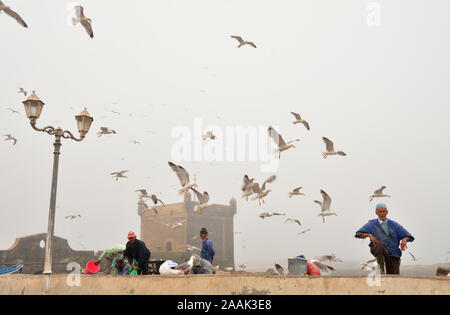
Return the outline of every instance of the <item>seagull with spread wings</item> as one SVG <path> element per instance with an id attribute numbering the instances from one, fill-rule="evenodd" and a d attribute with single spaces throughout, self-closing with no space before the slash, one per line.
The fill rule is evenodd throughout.
<path id="1" fill-rule="evenodd" d="M 64 218 L 67 219 L 73 220 L 77 218 L 78 217 L 82 218 L 81 217 L 81 215 L 80 214 L 76 215 L 69 215 Z"/>
<path id="2" fill-rule="evenodd" d="M 299 225 L 300 226 L 301 226 L 301 222 L 297 219 L 287 218 L 289 219 L 286 219 L 285 223 L 295 223 Z"/>
<path id="3" fill-rule="evenodd" d="M 198 187 L 196 183 L 190 183 L 189 177 L 189 173 L 181 166 L 175 164 L 171 162 L 167 162 L 170 167 L 176 174 L 180 182 L 182 187 L 178 192 L 179 196 L 185 194 L 185 196 L 189 195 L 189 194 L 188 190 L 194 187 Z"/>
<path id="4" fill-rule="evenodd" d="M 374 259 L 364 262 L 361 263 L 361 269 L 364 270 L 364 269 L 369 270 L 376 270 L 376 269 L 378 265 L 376 257 L 375 259 Z"/>
<path id="5" fill-rule="evenodd" d="M 271 183 L 276 180 L 276 175 L 272 175 L 264 181 L 262 186 L 260 187 L 258 183 L 254 183 L 252 186 L 252 191 L 257 195 L 255 196 L 250 200 L 254 200 L 258 199 L 259 203 L 260 206 L 261 204 L 261 200 L 263 204 L 264 202 L 264 198 L 272 191 L 271 189 L 267 189 L 265 188 L 267 183 Z"/>
<path id="6" fill-rule="evenodd" d="M 204 141 L 208 139 L 215 140 L 216 136 L 214 135 L 212 131 L 208 131 L 202 136 L 202 140 Z"/>
<path id="7" fill-rule="evenodd" d="M 384 194 L 383 191 L 386 187 L 387 186 L 382 186 L 382 187 L 374 191 L 373 195 L 372 195 L 369 197 L 371 202 L 374 198 L 379 197 L 391 197 L 391 196 Z"/>
<path id="8" fill-rule="evenodd" d="M 27 90 L 26 92 L 23 88 L 19 88 L 18 94 L 19 93 L 23 93 L 26 98 L 27 95 Z"/>
<path id="9" fill-rule="evenodd" d="M 9 134 L 5 134 L 7 135 L 2 135 L 5 137 L 4 141 L 13 141 L 13 145 L 16 145 L 17 141 L 17 139 L 11 135 Z"/>
<path id="10" fill-rule="evenodd" d="M 299 234 L 304 234 L 309 231 L 311 231 L 311 229 L 306 229 L 308 230 L 303 230 L 303 231 L 296 233 Z"/>
<path id="11" fill-rule="evenodd" d="M 75 25 L 79 23 L 83 26 L 89 36 L 92 38 L 94 37 L 93 31 L 91 26 L 92 20 L 89 18 L 85 17 L 84 12 L 84 8 L 80 5 L 74 7 L 76 15 L 76 17 L 73 17 L 72 20 L 73 25 Z"/>
<path id="12" fill-rule="evenodd" d="M 273 212 L 264 212 L 259 215 L 259 216 L 261 219 L 265 219 L 266 217 L 277 216 L 282 216 L 286 215 L 286 213 L 282 213 L 281 215 L 281 213 Z"/>
<path id="13" fill-rule="evenodd" d="M 334 147 L 334 143 L 332 141 L 325 137 L 322 137 L 323 140 L 326 145 L 326 149 L 327 151 L 322 153 L 324 159 L 328 157 L 330 155 L 337 155 L 346 156 L 346 153 L 342 151 L 335 151 Z"/>
<path id="14" fill-rule="evenodd" d="M 199 211 L 200 215 L 202 214 L 202 210 L 213 205 L 214 204 L 208 204 L 209 198 L 209 194 L 205 191 L 204 190 L 203 194 L 193 188 L 190 189 L 195 193 L 195 194 L 198 200 L 199 200 L 199 204 L 194 206 L 194 211 Z"/>
<path id="15" fill-rule="evenodd" d="M 290 141 L 286 143 L 283 139 L 281 135 L 271 126 L 269 126 L 268 131 L 269 136 L 271 137 L 277 147 L 274 151 L 275 154 L 278 154 L 278 158 L 280 158 L 281 152 L 287 150 L 291 148 L 296 148 L 294 144 L 293 143 L 301 140 L 297 139 L 292 141 Z"/>
<path id="16" fill-rule="evenodd" d="M 325 191 L 321 190 L 320 190 L 323 200 L 323 202 L 322 202 L 315 200 L 313 201 L 316 203 L 320 205 L 321 207 L 321 211 L 318 215 L 318 216 L 322 216 L 323 222 L 324 224 L 325 222 L 325 216 L 329 216 L 333 215 L 337 216 L 338 215 L 334 212 L 331 212 L 330 207 L 331 203 L 331 199 L 327 193 Z"/>
<path id="17" fill-rule="evenodd" d="M 326 264 L 329 264 L 333 262 L 344 262 L 336 257 L 334 254 L 329 254 L 331 255 L 327 255 L 317 256 L 313 257 L 314 260 L 319 261 Z"/>
<path id="18" fill-rule="evenodd" d="M 275 268 L 279 274 L 283 276 L 285 275 L 285 271 L 283 267 L 281 265 L 277 264 L 275 264 Z"/>
<path id="19" fill-rule="evenodd" d="M 298 187 L 294 189 L 292 189 L 294 190 L 288 193 L 289 198 L 290 198 L 295 195 L 305 195 L 301 192 L 299 191 L 303 188 L 302 187 Z"/>
<path id="20" fill-rule="evenodd" d="M 253 194 L 254 194 L 252 187 L 254 184 L 254 178 L 249 179 L 248 175 L 244 175 L 242 184 L 241 189 L 243 191 L 242 198 L 245 198 L 247 202 L 248 201 L 248 197 Z"/>
<path id="21" fill-rule="evenodd" d="M 303 120 L 299 114 L 294 112 L 292 112 L 290 113 L 294 116 L 296 120 L 291 123 L 295 124 L 302 123 L 305 127 L 307 130 L 311 130 L 310 129 L 309 123 L 305 120 Z"/>
<path id="22" fill-rule="evenodd" d="M 119 178 L 129 178 L 125 175 L 124 174 L 130 171 L 126 170 L 121 170 L 123 171 L 115 172 L 114 172 L 109 175 L 112 175 L 116 180 L 117 182 Z"/>
<path id="23" fill-rule="evenodd" d="M 229 37 L 236 39 L 239 43 L 240 44 L 236 47 L 239 48 L 245 45 L 249 45 L 255 48 L 256 48 L 256 46 L 253 42 L 245 41 L 239 36 L 235 36 L 233 35 Z"/>
<path id="24" fill-rule="evenodd" d="M 24 21 L 19 14 L 12 10 L 9 6 L 5 5 L 1 0 L 0 2 L 0 13 L 3 12 L 13 18 L 21 25 L 26 28 L 28 28 L 27 24 Z"/>
<path id="25" fill-rule="evenodd" d="M 21 114 L 16 110 L 13 109 L 9 107 L 5 109 L 8 110 L 12 113 L 15 113 L 19 115 Z"/>
<path id="26" fill-rule="evenodd" d="M 116 134 L 116 131 L 110 128 L 106 127 L 101 127 L 100 130 L 101 131 L 97 133 L 98 137 L 101 137 L 102 135 L 109 134 Z"/>

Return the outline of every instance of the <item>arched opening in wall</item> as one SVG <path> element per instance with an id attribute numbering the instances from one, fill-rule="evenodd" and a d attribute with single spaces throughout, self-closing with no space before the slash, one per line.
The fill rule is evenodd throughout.
<path id="1" fill-rule="evenodd" d="M 172 252 L 172 242 L 170 241 L 169 240 L 166 244 L 166 251 L 170 252 L 171 250 Z"/>
<path id="2" fill-rule="evenodd" d="M 39 244 L 40 248 L 43 248 L 41 249 L 45 248 L 45 241 L 43 240 L 41 240 Z"/>

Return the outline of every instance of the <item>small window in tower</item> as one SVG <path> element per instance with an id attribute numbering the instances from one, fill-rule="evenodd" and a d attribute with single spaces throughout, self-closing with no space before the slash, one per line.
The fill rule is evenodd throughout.
<path id="1" fill-rule="evenodd" d="M 166 244 L 166 251 L 172 251 L 172 244 L 169 240 Z"/>

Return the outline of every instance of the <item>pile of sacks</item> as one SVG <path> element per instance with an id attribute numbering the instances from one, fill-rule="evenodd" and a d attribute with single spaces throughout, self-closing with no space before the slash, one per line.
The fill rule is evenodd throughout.
<path id="1" fill-rule="evenodd" d="M 214 268 L 210 262 L 202 258 L 195 254 L 194 253 L 188 261 L 181 264 L 179 264 L 171 260 L 168 260 L 161 264 L 159 271 L 160 275 L 167 276 L 176 276 L 188 274 L 214 274 L 215 272 Z"/>

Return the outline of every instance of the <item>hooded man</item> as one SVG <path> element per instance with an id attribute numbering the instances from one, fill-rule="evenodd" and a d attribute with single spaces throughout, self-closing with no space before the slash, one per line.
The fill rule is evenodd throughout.
<path id="1" fill-rule="evenodd" d="M 400 259 L 402 252 L 407 248 L 406 243 L 414 241 L 414 237 L 404 228 L 396 222 L 387 218 L 388 211 L 387 206 L 383 203 L 376 204 L 376 209 L 375 213 L 379 218 L 370 220 L 361 228 L 356 232 L 355 237 L 360 238 L 370 238 L 370 246 L 372 255 L 375 256 L 380 267 L 382 274 L 400 274 Z"/>

